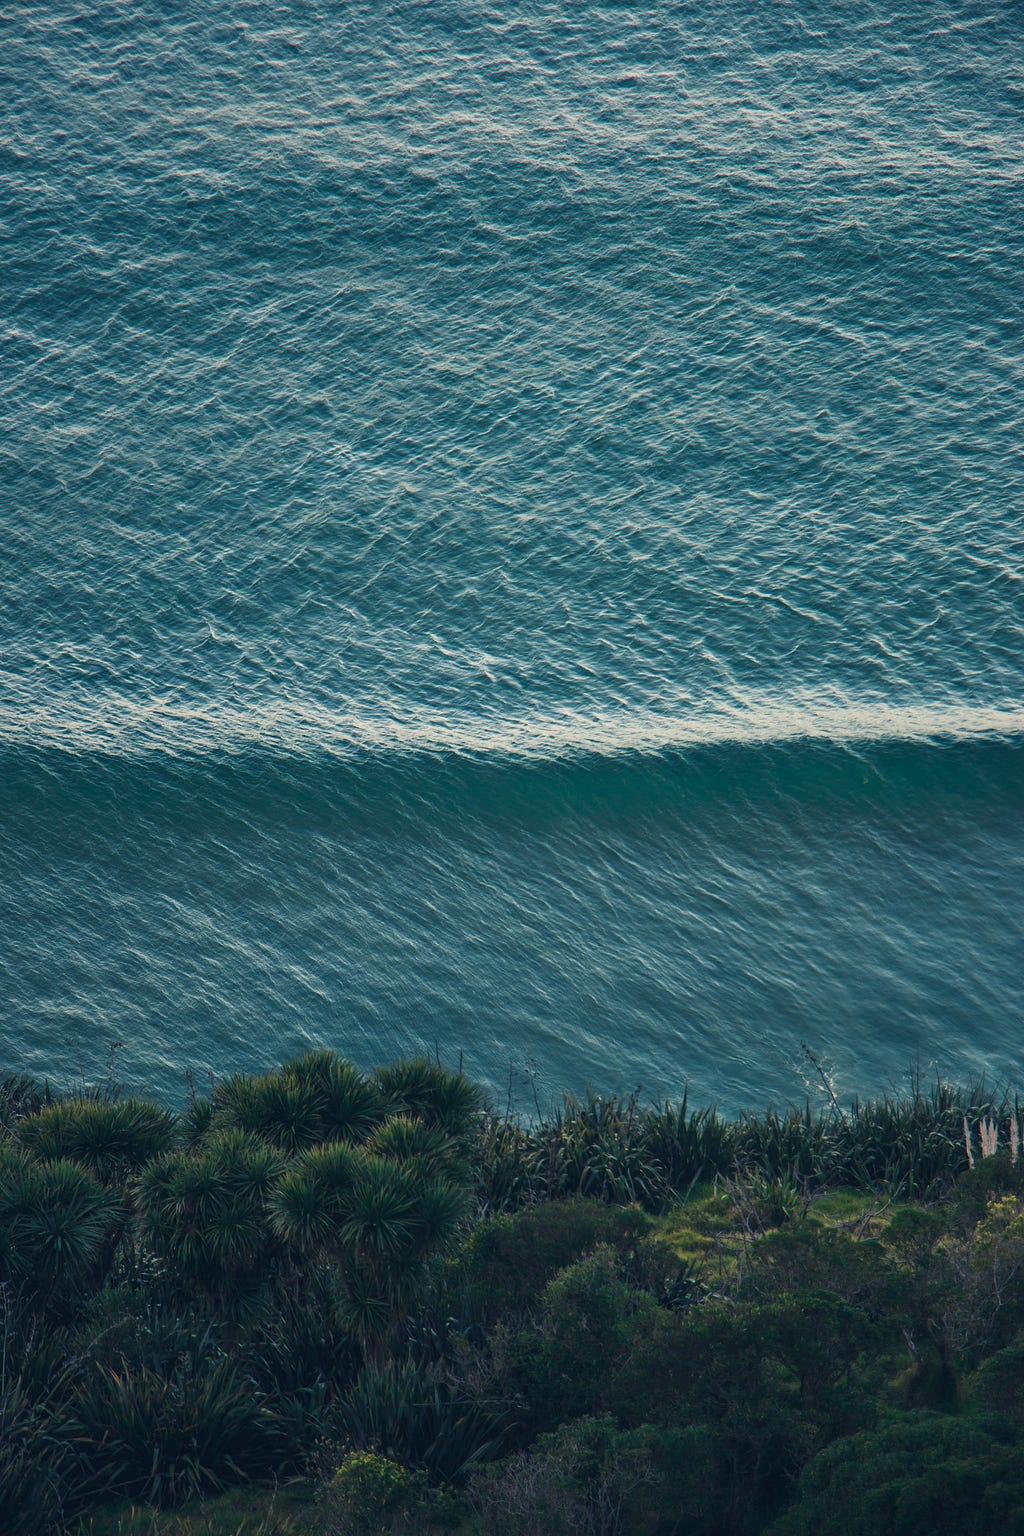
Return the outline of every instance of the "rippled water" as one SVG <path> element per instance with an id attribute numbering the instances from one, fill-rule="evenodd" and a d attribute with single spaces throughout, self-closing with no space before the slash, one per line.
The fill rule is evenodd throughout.
<path id="1" fill-rule="evenodd" d="M 804 1092 L 806 1040 L 845 1093 L 883 1089 L 911 1069 L 1017 1074 L 1024 875 L 1024 12 L 1010 4 L 552 4 L 146 5 L 120 0 L 86 9 L 24 4 L 0 23 L 6 112 L 0 184 L 0 454 L 0 1056 L 41 1072 L 96 1072 L 117 1040 L 124 1074 L 176 1095 L 183 1065 L 219 1072 L 324 1041 L 367 1062 L 424 1045 L 527 1098 L 568 1086 L 692 1092 L 730 1107 Z"/>

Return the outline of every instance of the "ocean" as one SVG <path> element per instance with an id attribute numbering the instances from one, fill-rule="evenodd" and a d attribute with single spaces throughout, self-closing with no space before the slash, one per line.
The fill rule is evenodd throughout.
<path id="1" fill-rule="evenodd" d="M 327 1044 L 365 1065 L 417 1050 L 459 1064 L 526 1113 L 567 1089 L 691 1098 L 730 1111 L 824 1095 L 812 1055 L 843 1100 L 940 1075 L 1020 1084 L 1024 921 L 1024 8 L 990 0 L 653 3 L 147 3 L 107 0 L 83 9 L 50 2 L 12 7 L 0 23 L 5 126 L 0 147 L 0 1063 L 69 1082 L 115 1073 L 172 1101 L 197 1081 Z"/>

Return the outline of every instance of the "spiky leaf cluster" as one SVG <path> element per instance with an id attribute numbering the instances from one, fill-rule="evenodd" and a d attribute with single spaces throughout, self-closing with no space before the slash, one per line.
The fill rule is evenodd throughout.
<path id="1" fill-rule="evenodd" d="M 41 1165 L 11 1147 L 0 1148 L 0 1278 L 26 1294 L 37 1307 L 71 1307 L 95 1281 L 112 1256 L 111 1243 L 120 1222 L 121 1206 L 87 1170 L 65 1159 Z"/>
<path id="2" fill-rule="evenodd" d="M 316 1051 L 288 1063 L 276 1071 L 258 1075 L 236 1075 L 215 1089 L 211 1122 L 212 1129 L 238 1129 L 262 1138 L 289 1155 L 326 1142 L 362 1142 L 385 1116 L 385 1106 L 376 1083 L 330 1051 Z"/>
<path id="3" fill-rule="evenodd" d="M 43 1107 L 20 1122 L 19 1142 L 39 1160 L 67 1159 L 89 1168 L 103 1183 L 119 1182 L 174 1145 L 176 1130 L 175 1116 L 150 1102 L 134 1098 L 117 1101 L 73 1097 Z"/>

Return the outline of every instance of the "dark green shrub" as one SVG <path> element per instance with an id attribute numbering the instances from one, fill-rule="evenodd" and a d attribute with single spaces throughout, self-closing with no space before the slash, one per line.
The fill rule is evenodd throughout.
<path id="1" fill-rule="evenodd" d="M 361 1350 L 341 1320 L 343 1296 L 338 1278 L 330 1271 L 314 1268 L 304 1278 L 300 1290 L 277 1292 L 237 1359 L 255 1380 L 277 1425 L 280 1447 L 278 1474 L 301 1471 L 309 1456 L 310 1448 L 326 1434 L 331 1405 L 351 1387 L 361 1365 Z"/>
<path id="2" fill-rule="evenodd" d="M 1024 1532 L 1024 1447 L 999 1420 L 979 1421 L 921 1412 L 894 1419 L 880 1428 L 841 1439 L 815 1457 L 802 1474 L 794 1507 L 771 1527 L 772 1536 L 875 1536 L 987 1536 L 997 1530 L 1010 1534 Z"/>
<path id="3" fill-rule="evenodd" d="M 411 1115 L 438 1129 L 451 1138 L 469 1140 L 477 1130 L 483 1105 L 483 1093 L 471 1080 L 459 1073 L 450 1072 L 423 1057 L 397 1061 L 378 1068 L 373 1076 L 389 1113 Z"/>
<path id="4" fill-rule="evenodd" d="M 274 1243 L 267 1219 L 269 1198 L 283 1167 L 280 1155 L 259 1139 L 234 1130 L 213 1136 L 193 1153 L 179 1152 L 167 1154 L 144 1167 L 135 1192 L 142 1229 L 154 1250 L 166 1260 L 183 1295 L 203 1294 L 212 1305 L 234 1316 L 251 1304 L 267 1274 Z"/>
<path id="5" fill-rule="evenodd" d="M 848 1113 L 831 1119 L 828 1182 L 884 1188 L 896 1198 L 932 1199 L 945 1195 L 968 1164 L 963 1134 L 964 1114 L 973 1119 L 996 1112 L 996 1106 L 982 1087 L 959 1089 L 938 1081 L 929 1094 L 918 1090 L 905 1097 L 886 1097 L 865 1103 L 855 1101 Z"/>
<path id="6" fill-rule="evenodd" d="M 831 1429 L 837 1414 L 834 1402 L 808 1402 L 802 1398 L 797 1363 L 784 1359 L 783 1341 L 772 1338 L 773 1317 L 760 1307 L 709 1301 L 675 1314 L 658 1307 L 652 1316 L 640 1315 L 618 1356 L 605 1355 L 606 1377 L 597 1385 L 602 1405 L 623 1427 L 640 1428 L 647 1423 L 667 1432 L 684 1425 L 700 1448 L 701 1480 L 713 1507 L 708 1533 L 754 1531 L 784 1503 L 794 1478 Z M 841 1382 L 834 1389 L 842 1409 Z"/>
<path id="7" fill-rule="evenodd" d="M 359 1450 L 375 1450 L 413 1470 L 423 1469 L 434 1482 L 457 1482 L 474 1463 L 487 1459 L 498 1451 L 508 1414 L 502 1405 L 478 1398 L 443 1379 L 439 1373 L 412 1363 L 392 1361 L 366 1367 L 347 1396 L 337 1407 L 333 1418 L 342 1443 Z"/>
<path id="8" fill-rule="evenodd" d="M 631 1253 L 650 1224 L 639 1210 L 606 1206 L 590 1200 L 544 1202 L 482 1222 L 474 1229 L 460 1253 L 452 1283 L 462 1289 L 474 1316 L 486 1323 L 504 1316 L 517 1316 L 538 1306 L 544 1287 L 560 1271 L 604 1243 L 623 1255 Z"/>
<path id="9" fill-rule="evenodd" d="M 829 1122 L 825 1117 L 813 1112 L 808 1102 L 803 1109 L 791 1108 L 782 1113 L 772 1107 L 757 1115 L 744 1113 L 735 1128 L 734 1147 L 737 1168 L 748 1176 L 758 1175 L 767 1180 L 783 1180 L 796 1187 L 805 1183 L 826 1182 L 829 1171 Z"/>
<path id="10" fill-rule="evenodd" d="M 562 1426 L 556 1433 L 542 1437 L 530 1451 L 518 1453 L 499 1464 L 473 1473 L 469 1494 L 486 1536 L 616 1536 L 639 1527 L 634 1522 L 644 1503 L 644 1494 L 661 1480 L 644 1435 L 620 1433 L 612 1419 L 585 1417 Z"/>
<path id="11" fill-rule="evenodd" d="M 277 1070 L 257 1076 L 237 1075 L 214 1089 L 212 1128 L 239 1130 L 261 1138 L 289 1156 L 322 1143 L 338 1141 L 358 1143 L 366 1139 L 383 1116 L 382 1098 L 375 1082 L 329 1051 L 317 1051 L 291 1062 Z"/>
<path id="12" fill-rule="evenodd" d="M 88 1167 L 103 1184 L 120 1182 L 173 1145 L 176 1135 L 176 1117 L 154 1104 L 140 1099 L 111 1100 L 81 1098 L 64 1100 L 44 1107 L 21 1122 L 18 1135 L 21 1145 L 40 1160 L 67 1159 Z"/>
<path id="13" fill-rule="evenodd" d="M 544 1199 L 582 1197 L 618 1204 L 638 1204 L 649 1210 L 661 1210 L 671 1194 L 668 1171 L 649 1141 L 649 1113 L 641 1108 L 636 1096 L 602 1099 L 589 1094 L 583 1102 L 566 1095 L 561 1106 L 534 1130 L 536 1179 Z"/>
<path id="14" fill-rule="evenodd" d="M 4 1290 L 0 1288 L 0 1527 L 6 1536 L 42 1536 L 58 1526 L 74 1488 L 77 1464 L 68 1424 L 69 1407 L 82 1362 L 69 1347 L 69 1341 L 61 1331 L 41 1327 L 13 1305 Z"/>
<path id="15" fill-rule="evenodd" d="M 344 1315 L 348 1327 L 373 1351 L 378 1350 L 387 1331 L 404 1316 L 429 1256 L 444 1249 L 459 1231 L 466 1207 L 466 1191 L 457 1181 L 425 1172 L 417 1160 L 399 1161 L 374 1155 L 369 1149 L 332 1145 L 306 1151 L 282 1177 L 269 1202 L 269 1221 L 275 1235 L 308 1261 L 332 1261 L 345 1289 Z"/>
<path id="16" fill-rule="evenodd" d="M 469 1177 L 461 1146 L 440 1128 L 409 1114 L 400 1114 L 389 1118 L 377 1127 L 367 1142 L 367 1148 L 373 1155 L 395 1162 L 412 1164 L 426 1177 L 451 1177 L 461 1180 Z"/>
<path id="17" fill-rule="evenodd" d="M 1004 1416 L 1015 1424 L 1019 1433 L 1024 1432 L 1024 1335 L 1020 1335 L 1014 1341 L 985 1360 L 973 1373 L 967 1385 L 966 1396 L 971 1407 Z"/>
<path id="18" fill-rule="evenodd" d="M 954 1210 L 964 1220 L 975 1223 L 984 1219 L 987 1203 L 994 1197 L 1010 1194 L 1020 1197 L 1024 1194 L 1024 1158 L 1019 1158 L 1014 1164 L 1007 1149 L 992 1156 L 978 1159 L 973 1168 L 966 1169 L 957 1180 L 953 1196 Z"/>
<path id="19" fill-rule="evenodd" d="M 82 1482 L 94 1497 L 126 1497 L 169 1506 L 265 1472 L 273 1444 L 273 1426 L 252 1381 L 243 1378 L 232 1363 L 224 1359 L 210 1369 L 187 1356 L 165 1377 L 143 1366 L 117 1371 L 95 1366 L 77 1396 L 72 1417 L 72 1437 L 82 1457 Z"/>
<path id="20" fill-rule="evenodd" d="M 581 1407 L 588 1415 L 614 1411 L 616 1376 L 640 1339 L 652 1336 L 663 1313 L 648 1293 L 631 1290 L 620 1277 L 613 1251 L 601 1246 L 590 1255 L 559 1273 L 546 1287 L 537 1323 L 510 1335 L 497 1333 L 494 1354 L 499 1373 L 527 1404 L 529 1431 L 551 1430 L 561 1421 L 577 1416 Z"/>
<path id="21" fill-rule="evenodd" d="M 196 1097 L 189 1102 L 181 1118 L 181 1131 L 183 1144 L 188 1151 L 196 1149 L 212 1129 L 215 1106 L 213 1098 Z"/>
<path id="22" fill-rule="evenodd" d="M 736 1135 L 733 1125 L 719 1118 L 714 1108 L 689 1111 L 688 1094 L 685 1090 L 679 1105 L 665 1104 L 645 1113 L 645 1131 L 648 1147 L 662 1165 L 669 1188 L 677 1194 L 687 1193 L 697 1182 L 712 1180 L 716 1175 L 727 1175 L 732 1171 L 736 1156 Z"/>
<path id="23" fill-rule="evenodd" d="M 0 1074 L 0 1131 L 10 1133 L 27 1115 L 34 1114 L 51 1101 L 50 1085 L 39 1083 L 27 1073 L 7 1072 Z"/>
<path id="24" fill-rule="evenodd" d="M 319 1141 L 344 1141 L 358 1143 L 365 1140 L 385 1115 L 386 1108 L 374 1077 L 365 1075 L 350 1062 L 340 1059 L 331 1051 L 314 1051 L 284 1066 L 280 1072 L 315 1094 L 322 1119 Z"/>
<path id="25" fill-rule="evenodd" d="M 509 1116 L 488 1115 L 480 1127 L 473 1157 L 475 1176 L 475 1193 L 481 1210 L 486 1216 L 510 1212 L 533 1202 L 539 1193 L 535 1176 L 535 1146 L 529 1131 Z"/>
<path id="26" fill-rule="evenodd" d="M 10 1284 L 36 1309 L 68 1314 L 101 1282 L 114 1257 L 114 1241 L 122 1219 L 120 1203 L 85 1169 L 67 1160 L 41 1164 L 12 1149 L 0 1146 L 0 1280 Z"/>

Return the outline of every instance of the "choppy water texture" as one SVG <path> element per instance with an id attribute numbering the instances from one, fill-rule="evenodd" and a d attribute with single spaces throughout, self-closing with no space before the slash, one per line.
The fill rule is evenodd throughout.
<path id="1" fill-rule="evenodd" d="M 729 1108 L 803 1093 L 802 1039 L 827 1060 L 841 1094 L 883 1089 L 913 1067 L 1018 1076 L 1024 868 L 1024 472 L 1024 10 L 1003 3 L 587 4 L 118 4 L 19 4 L 0 23 L 3 87 L 0 609 L 0 1056 L 38 1071 L 95 1073 L 116 1039 L 126 1075 L 176 1095 L 183 1065 L 220 1072 L 326 1041 L 365 1063 L 433 1042 L 501 1090 L 512 1062 L 519 1098 L 568 1086 L 692 1092 Z"/>

